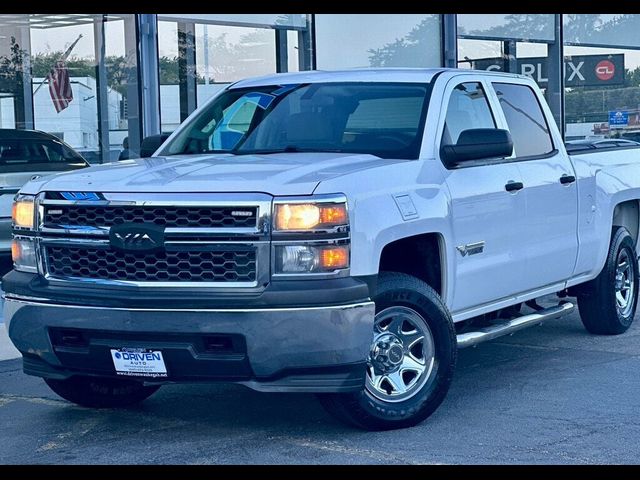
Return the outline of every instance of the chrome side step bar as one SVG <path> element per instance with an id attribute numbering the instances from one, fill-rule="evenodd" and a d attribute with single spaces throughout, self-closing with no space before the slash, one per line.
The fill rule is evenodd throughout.
<path id="1" fill-rule="evenodd" d="M 575 308 L 574 303 L 566 302 L 557 306 L 545 309 L 526 315 L 509 320 L 503 323 L 480 329 L 476 331 L 461 334 L 457 335 L 457 342 L 458 348 L 465 348 L 506 335 L 508 335 L 528 327 L 540 324 L 546 320 L 558 318 L 572 312 Z"/>

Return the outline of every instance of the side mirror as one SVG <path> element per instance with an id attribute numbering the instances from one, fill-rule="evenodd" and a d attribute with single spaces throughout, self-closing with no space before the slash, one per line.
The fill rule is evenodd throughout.
<path id="1" fill-rule="evenodd" d="M 443 145 L 441 148 L 441 158 L 448 167 L 455 168 L 466 162 L 495 158 L 502 158 L 511 156 L 513 151 L 513 143 L 509 131 L 501 129 L 470 129 L 462 131 L 455 145 Z"/>
<path id="2" fill-rule="evenodd" d="M 170 135 L 170 134 L 163 133 L 163 134 L 152 135 L 144 138 L 141 144 L 140 153 L 140 158 L 146 158 L 151 156 L 164 142 Z"/>

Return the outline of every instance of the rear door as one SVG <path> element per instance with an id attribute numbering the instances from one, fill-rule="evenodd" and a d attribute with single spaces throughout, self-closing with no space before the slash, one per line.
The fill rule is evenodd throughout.
<path id="1" fill-rule="evenodd" d="M 527 82 L 514 80 L 507 83 L 493 81 L 492 85 L 506 125 L 510 132 L 514 143 L 514 155 L 512 160 L 519 171 L 524 187 L 520 193 L 525 204 L 524 221 L 519 224 L 523 234 L 515 247 L 518 255 L 526 257 L 524 278 L 518 283 L 524 292 L 561 283 L 572 276 L 578 252 L 577 223 L 577 205 L 578 201 L 575 172 L 568 156 L 563 150 L 557 129 L 551 129 L 547 119 L 553 118 L 545 102 Z"/>
<path id="2" fill-rule="evenodd" d="M 450 306 L 453 313 L 457 313 L 505 298 L 522 290 L 522 280 L 525 273 L 524 258 L 518 248 L 521 229 L 524 222 L 524 204 L 518 190 L 507 191 L 507 184 L 521 182 L 519 169 L 507 159 L 495 159 L 464 164 L 456 168 L 448 168 L 446 182 L 451 198 L 451 217 L 453 237 L 454 286 Z M 455 144 L 462 130 L 478 128 L 496 128 L 499 124 L 487 98 L 487 85 L 477 81 L 463 81 L 459 78 L 454 78 L 448 83 L 444 96 L 446 107 L 444 123 L 440 125 L 438 136 L 441 144 Z"/>

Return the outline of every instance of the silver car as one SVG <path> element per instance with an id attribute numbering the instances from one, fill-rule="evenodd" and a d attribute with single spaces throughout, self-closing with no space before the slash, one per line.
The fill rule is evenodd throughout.
<path id="1" fill-rule="evenodd" d="M 0 129 L 0 255 L 11 251 L 11 212 L 13 197 L 23 185 L 33 177 L 48 175 L 54 173 L 88 167 L 89 163 L 68 145 L 53 135 L 38 131 L 30 130 Z"/>

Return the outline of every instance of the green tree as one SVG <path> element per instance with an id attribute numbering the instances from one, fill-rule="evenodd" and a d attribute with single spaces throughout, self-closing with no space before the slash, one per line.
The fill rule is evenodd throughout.
<path id="1" fill-rule="evenodd" d="M 369 49 L 369 62 L 371 67 L 392 67 L 414 65 L 416 58 L 424 57 L 427 49 L 439 48 L 439 45 L 434 45 L 431 40 L 433 31 L 438 28 L 439 23 L 439 19 L 438 15 L 430 15 L 424 19 L 404 36 L 377 49 Z"/>
<path id="2" fill-rule="evenodd" d="M 470 31 L 471 34 L 501 38 L 535 39 L 546 38 L 552 38 L 554 33 L 552 19 L 550 22 L 550 17 L 541 18 L 540 14 L 511 14 L 505 16 L 505 23 L 487 29 Z"/>
<path id="3" fill-rule="evenodd" d="M 10 37 L 10 55 L 0 57 L 0 92 L 5 93 L 20 95 L 23 87 L 23 63 L 26 53 L 19 45 L 14 37 Z"/>
<path id="4" fill-rule="evenodd" d="M 107 80 L 107 84 L 113 89 L 121 93 L 125 93 L 127 81 L 131 72 L 126 58 L 122 56 L 106 56 L 105 61 Z M 41 53 L 31 56 L 31 68 L 32 76 L 36 78 L 43 78 L 47 76 L 56 62 L 63 55 L 63 51 L 51 51 L 53 52 Z M 77 57 L 72 55 L 66 60 L 66 64 L 70 77 L 96 77 L 96 67 L 95 62 L 90 59 Z"/>
<path id="5" fill-rule="evenodd" d="M 633 70 L 625 69 L 625 86 L 636 87 L 640 87 L 640 67 L 637 67 Z"/>
<path id="6" fill-rule="evenodd" d="M 33 77 L 46 77 L 59 58 L 61 58 L 63 51 L 54 51 L 46 53 L 40 53 L 36 54 L 31 57 L 31 72 Z M 95 78 L 95 63 L 87 59 L 76 57 L 72 55 L 67 59 L 66 63 L 70 76 L 81 77 L 91 76 Z"/>
<path id="7" fill-rule="evenodd" d="M 174 57 L 170 58 L 166 56 L 160 56 L 159 59 L 159 77 L 161 85 L 175 85 L 179 84 L 178 58 Z"/>

